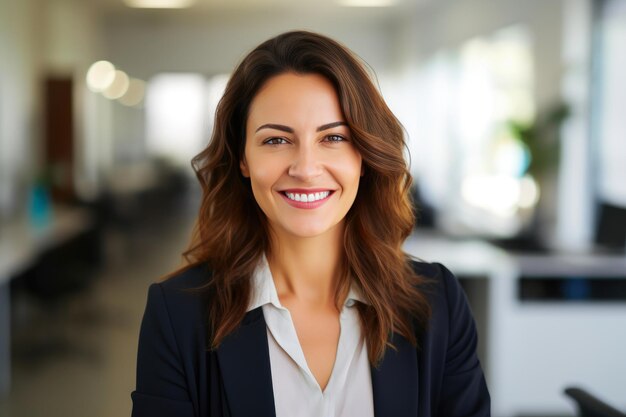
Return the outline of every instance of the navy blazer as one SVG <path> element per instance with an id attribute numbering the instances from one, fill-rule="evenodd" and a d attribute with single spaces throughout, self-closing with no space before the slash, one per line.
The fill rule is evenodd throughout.
<path id="1" fill-rule="evenodd" d="M 136 389 L 132 394 L 132 417 L 246 417 L 275 417 L 273 390 L 266 327 L 261 307 L 247 313 L 240 327 L 228 336 L 216 350 L 207 350 L 207 300 L 187 290 L 205 283 L 211 272 L 201 267 L 195 267 L 164 282 L 151 284 L 139 339 Z M 399 417 L 434 416 L 490 416 L 490 398 L 480 364 L 476 354 L 477 335 L 474 321 L 463 291 L 454 275 L 441 264 L 414 262 L 414 268 L 417 273 L 432 280 L 432 287 L 427 292 L 433 310 L 427 331 L 419 335 L 419 347 L 415 348 L 403 337 L 397 334 L 390 336 L 397 349 L 388 348 L 380 365 L 371 371 L 375 415 Z"/>

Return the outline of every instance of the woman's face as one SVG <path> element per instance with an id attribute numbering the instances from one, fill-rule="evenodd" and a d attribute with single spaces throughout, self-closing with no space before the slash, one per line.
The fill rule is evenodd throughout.
<path id="1" fill-rule="evenodd" d="M 240 164 L 243 175 L 250 178 L 253 193 L 257 202 L 269 221 L 273 231 L 300 237 L 311 237 L 337 230 L 355 200 L 362 171 L 362 159 L 351 141 L 350 132 L 345 123 L 336 92 L 331 83 L 322 76 L 315 74 L 300 75 L 291 73 L 285 73 L 269 79 L 254 98 L 250 106 L 246 127 L 246 140 L 244 158 Z"/>

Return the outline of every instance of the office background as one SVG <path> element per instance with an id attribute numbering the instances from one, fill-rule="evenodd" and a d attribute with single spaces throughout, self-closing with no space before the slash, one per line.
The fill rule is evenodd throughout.
<path id="1" fill-rule="evenodd" d="M 375 72 L 381 92 L 406 129 L 419 225 L 405 246 L 409 254 L 444 263 L 461 278 L 479 324 L 481 357 L 492 393 L 494 416 L 564 416 L 576 414 L 574 403 L 562 393 L 567 386 L 582 386 L 621 410 L 626 410 L 626 143 L 624 116 L 626 99 L 626 0 L 305 0 L 189 0 L 186 8 L 131 7 L 148 0 L 0 0 L 0 416 L 109 416 L 129 414 L 139 325 L 148 285 L 179 265 L 196 213 L 199 193 L 188 161 L 209 139 L 213 112 L 231 70 L 245 53 L 263 40 L 289 29 L 308 29 L 334 37 L 359 54 Z"/>

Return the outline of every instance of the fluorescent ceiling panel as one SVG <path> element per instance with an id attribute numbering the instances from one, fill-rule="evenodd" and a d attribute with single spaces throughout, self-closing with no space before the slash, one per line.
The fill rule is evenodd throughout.
<path id="1" fill-rule="evenodd" d="M 192 6 L 197 0 L 124 0 L 126 5 L 130 7 L 139 8 L 184 8 Z"/>
<path id="2" fill-rule="evenodd" d="M 395 0 L 339 0 L 339 4 L 342 6 L 353 7 L 388 7 L 396 5 L 397 1 Z"/>

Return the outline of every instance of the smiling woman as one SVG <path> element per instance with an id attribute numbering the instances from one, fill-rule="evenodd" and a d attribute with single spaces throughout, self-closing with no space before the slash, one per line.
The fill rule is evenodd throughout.
<path id="1" fill-rule="evenodd" d="M 411 181 L 403 155 L 405 145 L 402 127 L 387 107 L 358 58 L 340 44 L 324 36 L 307 32 L 289 32 L 264 42 L 247 55 L 234 72 L 217 109 L 213 135 L 208 147 L 192 161 L 204 193 L 195 232 L 185 256 L 189 264 L 150 289 L 140 337 L 137 370 L 137 388 L 133 393 L 133 416 L 432 416 L 485 416 L 490 414 L 489 396 L 476 352 L 476 329 L 464 295 L 454 276 L 444 266 L 411 260 L 400 248 L 415 224 L 408 193 Z"/>
<path id="2" fill-rule="evenodd" d="M 343 119 L 343 115 L 334 87 L 326 78 L 316 74 L 305 74 L 285 73 L 270 79 L 258 93 L 251 104 L 246 127 L 246 143 L 241 165 L 243 175 L 249 178 L 255 199 L 268 220 L 269 231 L 274 237 L 274 247 L 290 238 L 283 235 L 310 237 L 328 235 L 324 239 L 339 252 L 346 214 L 352 205 L 357 193 L 361 171 L 362 158 L 350 140 L 350 131 Z M 279 120 L 281 124 L 264 122 Z"/>

